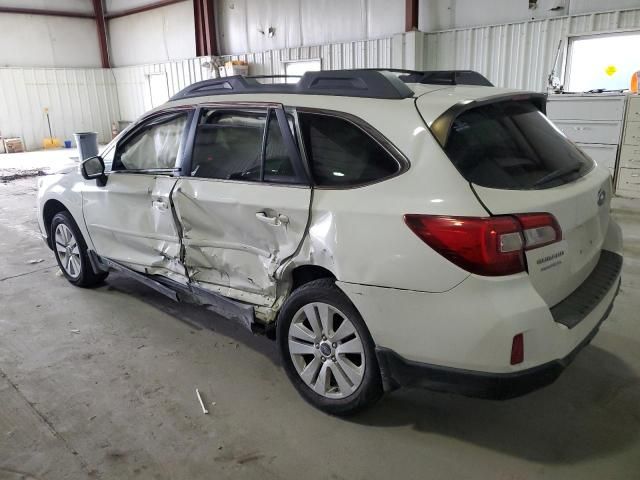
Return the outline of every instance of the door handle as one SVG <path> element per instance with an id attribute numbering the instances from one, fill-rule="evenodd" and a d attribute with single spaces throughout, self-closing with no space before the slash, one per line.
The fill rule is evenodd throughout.
<path id="1" fill-rule="evenodd" d="M 280 224 L 278 217 L 274 216 L 269 216 L 264 212 L 257 212 L 256 214 L 256 218 L 261 221 L 270 225 L 276 226 Z"/>
<path id="2" fill-rule="evenodd" d="M 153 200 L 152 202 L 152 206 L 157 209 L 163 211 L 167 210 L 168 208 L 168 204 L 166 201 L 162 200 Z"/>
<path id="3" fill-rule="evenodd" d="M 279 220 L 281 224 L 285 225 L 289 223 L 289 217 L 283 214 L 278 214 L 278 220 Z"/>

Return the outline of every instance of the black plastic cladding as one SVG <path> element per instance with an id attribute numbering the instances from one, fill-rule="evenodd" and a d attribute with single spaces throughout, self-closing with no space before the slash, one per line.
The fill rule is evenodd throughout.
<path id="1" fill-rule="evenodd" d="M 296 84 L 262 84 L 252 77 L 234 76 L 202 81 L 191 85 L 175 95 L 171 100 L 208 95 L 219 95 L 245 93 L 281 93 L 365 97 L 385 99 L 401 99 L 413 97 L 413 92 L 401 80 L 388 72 L 372 70 L 339 70 L 335 71 L 306 72 Z"/>
<path id="2" fill-rule="evenodd" d="M 258 82 L 257 78 L 269 78 L 266 76 L 254 77 L 232 76 L 198 82 L 187 87 L 172 97 L 171 101 L 187 98 L 210 95 L 223 95 L 256 93 L 305 94 L 358 97 L 384 99 L 403 99 L 413 97 L 414 93 L 405 83 L 427 83 L 451 85 L 462 84 L 493 86 L 488 80 L 477 72 L 461 70 L 423 72 L 408 70 L 386 69 L 361 69 L 357 70 L 342 70 L 306 72 L 296 84 L 281 83 L 277 84 L 265 84 Z M 391 72 L 406 74 L 400 77 Z M 282 76 L 275 76 L 272 78 L 282 78 Z"/>

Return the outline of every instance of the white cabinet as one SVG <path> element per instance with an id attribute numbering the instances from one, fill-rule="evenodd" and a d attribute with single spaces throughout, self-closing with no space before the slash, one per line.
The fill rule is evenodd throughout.
<path id="1" fill-rule="evenodd" d="M 622 145 L 620 151 L 616 193 L 622 196 L 640 198 L 640 97 L 634 95 L 629 97 L 626 112 Z"/>
<path id="2" fill-rule="evenodd" d="M 618 145 L 580 143 L 576 143 L 578 147 L 598 164 L 609 168 L 612 178 L 615 173 L 617 153 L 618 151 Z"/>
<path id="3" fill-rule="evenodd" d="M 629 121 L 626 126 L 623 143 L 627 145 L 640 145 L 640 121 Z"/>
<path id="4" fill-rule="evenodd" d="M 550 95 L 548 100 L 547 109 L 547 116 L 553 120 L 575 120 L 579 119 L 586 120 L 606 120 L 621 121 L 624 115 L 625 103 L 625 95 L 566 94 L 568 95 Z"/>
<path id="5" fill-rule="evenodd" d="M 567 120 L 553 120 L 555 125 L 571 140 L 577 143 L 588 144 L 588 143 L 597 144 L 607 144 L 617 146 L 619 141 L 622 128 L 622 121 L 589 121 Z"/>
<path id="6" fill-rule="evenodd" d="M 619 93 L 612 94 L 577 94 L 549 95 L 547 106 L 547 115 L 561 131 L 599 165 L 608 167 L 616 181 L 616 194 L 624 196 L 640 197 L 640 96 Z"/>

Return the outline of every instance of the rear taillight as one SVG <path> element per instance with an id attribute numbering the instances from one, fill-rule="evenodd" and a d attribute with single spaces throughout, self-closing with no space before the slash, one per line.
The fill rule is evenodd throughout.
<path id="1" fill-rule="evenodd" d="M 472 273 L 488 276 L 511 275 L 525 270 L 524 251 L 540 247 L 561 240 L 561 230 L 554 216 L 547 213 L 536 213 L 487 217 L 455 217 L 409 214 L 404 216 L 405 222 L 418 237 L 443 256 L 460 267 Z"/>
<path id="2" fill-rule="evenodd" d="M 562 234 L 560 227 L 554 216 L 548 213 L 535 213 L 531 214 L 526 214 L 516 215 L 521 224 L 525 241 L 525 250 L 529 250 L 551 244 L 561 240 Z"/>

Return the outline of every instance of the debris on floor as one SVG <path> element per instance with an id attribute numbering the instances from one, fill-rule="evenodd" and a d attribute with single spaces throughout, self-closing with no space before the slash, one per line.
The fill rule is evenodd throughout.
<path id="1" fill-rule="evenodd" d="M 0 172 L 0 182 L 5 183 L 15 180 L 37 176 L 41 176 L 46 175 L 45 171 L 41 169 L 35 169 L 31 170 L 27 170 L 14 172 L 10 171 L 4 171 Z"/>
<path id="2" fill-rule="evenodd" d="M 44 261 L 45 260 L 40 258 L 38 259 L 32 259 L 27 261 L 26 263 L 29 264 L 36 264 L 40 263 Z"/>
<path id="3" fill-rule="evenodd" d="M 78 329 L 71 329 L 70 332 L 75 334 L 79 334 L 80 332 L 80 330 Z"/>
<path id="4" fill-rule="evenodd" d="M 208 414 L 209 412 L 206 408 L 198 388 L 196 388 L 195 391 L 200 404 L 204 414 Z"/>

